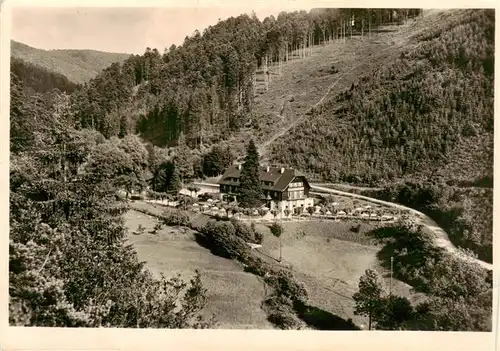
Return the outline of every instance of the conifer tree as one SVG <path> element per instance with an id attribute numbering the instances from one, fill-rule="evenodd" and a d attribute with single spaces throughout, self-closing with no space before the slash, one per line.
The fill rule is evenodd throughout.
<path id="1" fill-rule="evenodd" d="M 241 196 L 240 205 L 247 208 L 251 207 L 255 207 L 259 205 L 262 196 L 262 192 L 259 175 L 259 155 L 255 144 L 252 139 L 247 146 L 247 152 L 244 163 L 243 162 L 240 178 L 240 186 Z"/>
<path id="2" fill-rule="evenodd" d="M 181 133 L 181 135 L 179 138 L 179 144 L 177 149 L 176 154 L 173 159 L 174 164 L 178 171 L 179 176 L 182 181 L 190 179 L 194 176 L 193 164 L 193 160 L 191 152 L 186 142 L 184 134 Z"/>
<path id="3" fill-rule="evenodd" d="M 175 194 L 182 188 L 182 184 L 180 178 L 178 166 L 177 168 L 175 165 L 170 179 L 169 186 L 169 191 Z"/>

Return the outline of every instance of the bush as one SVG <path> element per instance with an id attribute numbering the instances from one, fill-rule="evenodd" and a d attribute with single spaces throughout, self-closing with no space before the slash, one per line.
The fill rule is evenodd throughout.
<path id="1" fill-rule="evenodd" d="M 250 226 L 235 219 L 231 219 L 230 221 L 233 226 L 235 230 L 235 235 L 239 237 L 245 241 L 250 243 L 254 243 L 255 241 L 255 236 L 254 232 Z"/>
<path id="2" fill-rule="evenodd" d="M 299 329 L 301 323 L 297 317 L 294 308 L 294 304 L 292 300 L 276 292 L 264 301 L 264 307 L 268 314 L 268 320 L 276 326 L 284 330 Z"/>
<path id="3" fill-rule="evenodd" d="M 268 277 L 265 278 L 267 283 L 272 286 L 276 289 L 276 293 L 280 296 L 291 299 L 294 303 L 299 302 L 305 303 L 307 301 L 308 295 L 306 290 L 303 284 L 297 281 L 293 276 L 291 272 L 283 270 L 279 270 L 281 271 L 274 272 Z"/>
<path id="4" fill-rule="evenodd" d="M 245 271 L 256 275 L 262 277 L 264 277 L 267 273 L 272 271 L 272 267 L 261 259 L 260 258 L 253 255 L 248 255 L 245 259 L 243 263 L 245 264 Z"/>
<path id="5" fill-rule="evenodd" d="M 254 234 L 255 238 L 255 242 L 258 244 L 262 244 L 263 242 L 264 236 L 261 232 L 257 231 L 255 231 Z"/>
<path id="6" fill-rule="evenodd" d="M 163 224 L 169 226 L 180 226 L 191 227 L 191 223 L 190 219 L 186 214 L 179 211 L 171 210 L 165 210 L 161 216 L 160 217 Z"/>
<path id="7" fill-rule="evenodd" d="M 286 330 L 295 330 L 300 328 L 300 322 L 296 315 L 293 311 L 289 312 L 283 312 L 279 311 L 277 312 L 273 312 L 267 317 L 268 321 L 272 323 L 281 329 Z"/>
<path id="8" fill-rule="evenodd" d="M 359 233 L 361 229 L 361 223 L 359 223 L 359 224 L 352 227 L 351 226 L 351 231 L 355 233 Z"/>
<path id="9" fill-rule="evenodd" d="M 201 232 L 204 234 L 208 244 L 210 245 L 210 249 L 216 254 L 231 259 L 237 259 L 248 256 L 249 247 L 244 240 L 237 236 L 235 228 L 231 222 L 224 222 L 210 221 L 202 228 Z"/>

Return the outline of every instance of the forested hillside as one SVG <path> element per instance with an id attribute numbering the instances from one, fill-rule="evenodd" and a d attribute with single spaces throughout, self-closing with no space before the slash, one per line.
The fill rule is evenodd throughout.
<path id="1" fill-rule="evenodd" d="M 79 51 L 51 51 L 33 60 L 50 71 L 57 65 L 70 79 L 14 59 L 11 73 L 10 152 L 9 322 L 14 325 L 35 326 L 177 328 L 213 326 L 213 321 L 199 317 L 208 296 L 197 273 L 191 282 L 154 278 L 138 260 L 135 251 L 124 242 L 125 230 L 122 215 L 128 206 L 117 194 L 118 190 L 144 190 L 149 182 L 153 195 L 175 197 L 182 185 L 189 187 L 191 179 L 221 174 L 235 159 L 234 150 L 219 143 L 246 124 L 259 125 L 261 116 L 254 114 L 257 75 L 263 76 L 272 63 L 278 68 L 290 60 L 307 56 L 312 45 L 371 32 L 384 25 L 420 15 L 420 11 L 403 9 L 323 9 L 280 14 L 277 18 L 270 17 L 261 22 L 254 16 L 243 15 L 225 20 L 187 39 L 181 47 L 172 46 L 162 54 L 156 49 L 147 49 L 145 54 L 111 61 L 92 80 L 89 67 L 105 61 L 98 53 L 88 68 L 66 58 L 79 56 Z M 492 180 L 493 130 L 493 54 L 494 12 L 486 10 L 474 11 L 454 11 L 442 18 L 442 24 L 415 38 L 419 46 L 386 65 L 309 114 L 307 120 L 276 141 L 271 154 L 276 162 L 286 163 L 325 180 L 386 185 L 383 190 L 370 194 L 423 209 L 434 216 L 457 244 L 471 249 L 485 260 L 492 260 Z M 408 256 L 406 271 L 413 279 L 433 272 L 434 262 L 422 250 L 408 250 L 404 240 L 415 236 L 402 234 L 401 258 Z M 433 273 L 431 284 L 436 291 L 449 292 L 441 273 Z M 460 300 L 456 310 L 464 324 L 472 318 Z M 474 270 L 460 275 L 474 288 Z M 480 302 L 481 322 L 488 311 L 489 300 Z M 426 264 L 413 269 L 413 254 Z M 440 323 L 432 321 L 426 328 L 437 329 Z M 449 260 L 441 260 L 440 267 L 446 271 Z M 431 308 L 442 311 L 439 298 Z M 17 45 L 29 57 L 31 49 Z M 438 318 L 452 318 L 446 310 Z M 465 330 L 487 330 L 473 325 Z M 75 89 L 72 81 L 86 82 Z M 212 146 L 208 152 L 201 146 Z"/>
<path id="2" fill-rule="evenodd" d="M 50 71 L 40 66 L 26 62 L 20 59 L 11 56 L 11 73 L 15 75 L 26 89 L 31 93 L 43 93 L 51 91 L 53 89 L 58 89 L 69 94 L 77 89 L 78 85 L 68 80 L 67 77 L 61 74 Z"/>
<path id="3" fill-rule="evenodd" d="M 92 50 L 46 50 L 34 48 L 22 43 L 11 41 L 11 56 L 36 65 L 65 76 L 73 83 L 82 84 L 98 75 L 102 70 L 110 65 L 114 62 L 121 62 L 130 57 L 130 54 L 104 52 Z"/>
<path id="4" fill-rule="evenodd" d="M 275 145 L 273 151 L 275 161 L 289 164 L 318 175 L 325 180 L 375 184 L 405 178 L 411 179 L 417 175 L 429 175 L 439 170 L 447 180 L 476 182 L 485 177 L 492 177 L 493 125 L 494 11 L 484 10 L 453 13 L 444 18 L 442 27 L 430 29 L 427 33 L 417 38 L 421 44 L 414 51 L 403 53 L 397 62 L 389 62 L 372 76 L 363 77 L 360 83 L 333 100 L 325 102 L 314 116 L 292 130 Z M 469 155 L 468 162 L 462 162 L 465 149 Z M 454 169 L 453 163 L 461 166 Z M 462 172 L 454 172 L 459 167 Z"/>
<path id="5" fill-rule="evenodd" d="M 252 107 L 256 89 L 258 73 L 264 76 L 273 62 L 279 66 L 291 59 L 292 55 L 303 57 L 309 55 L 310 46 L 338 38 L 374 31 L 380 25 L 394 21 L 396 17 L 401 21 L 419 14 L 418 10 L 394 9 L 319 9 L 309 12 L 281 13 L 276 19 L 272 16 L 261 21 L 255 16 L 242 15 L 228 19 L 186 38 L 182 46 L 172 46 L 162 54 L 156 49 L 147 49 L 144 55 L 131 57 L 122 64 L 114 64 L 90 82 L 74 97 L 75 117 L 81 126 L 95 128 L 107 137 L 139 131 L 148 141 L 160 146 L 175 145 L 181 133 L 185 136 L 187 144 L 192 147 L 217 143 L 254 119 Z"/>
<path id="6" fill-rule="evenodd" d="M 272 146 L 273 161 L 290 165 L 306 171 L 317 179 L 335 182 L 388 186 L 384 192 L 370 194 L 421 209 L 430 214 L 448 233 L 455 244 L 472 249 L 480 258 L 492 262 L 492 189 L 493 182 L 494 26 L 494 10 L 464 10 L 447 12 L 442 18 L 441 25 L 429 29 L 414 38 L 420 44 L 414 49 L 403 53 L 396 62 L 388 62 L 373 75 L 362 77 L 359 83 L 335 98 L 325 102 L 306 122 L 298 125 Z"/>

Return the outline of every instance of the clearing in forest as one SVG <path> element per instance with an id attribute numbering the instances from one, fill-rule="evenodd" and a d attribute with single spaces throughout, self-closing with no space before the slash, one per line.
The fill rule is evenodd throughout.
<path id="1" fill-rule="evenodd" d="M 268 92 L 259 85 L 253 108 L 253 122 L 234 135 L 226 142 L 240 157 L 244 155 L 244 147 L 250 138 L 255 138 L 263 162 L 267 162 L 269 158 L 268 152 L 269 146 L 296 125 L 310 118 L 310 111 L 358 82 L 361 77 L 370 74 L 389 61 L 397 60 L 402 51 L 419 45 L 412 37 L 429 27 L 440 24 L 440 15 L 430 14 L 421 19 L 411 20 L 406 24 L 382 27 L 379 32 L 373 31 L 371 35 L 347 37 L 345 41 L 335 40 L 328 44 L 312 47 L 312 54 L 302 59 L 295 58 L 283 64 L 279 76 L 277 66 L 269 66 L 270 80 Z"/>

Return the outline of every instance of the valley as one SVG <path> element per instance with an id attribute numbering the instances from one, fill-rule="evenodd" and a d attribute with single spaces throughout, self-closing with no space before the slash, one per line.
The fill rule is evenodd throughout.
<path id="1" fill-rule="evenodd" d="M 261 20 L 254 14 L 231 17 L 186 37 L 182 45 L 156 49 L 147 48 L 143 56 L 72 50 L 41 51 L 14 41 L 11 65 L 10 137 L 10 324 L 18 326 L 229 329 L 492 331 L 493 248 L 493 92 L 494 12 L 489 10 L 355 9 L 317 9 L 282 13 Z"/>

